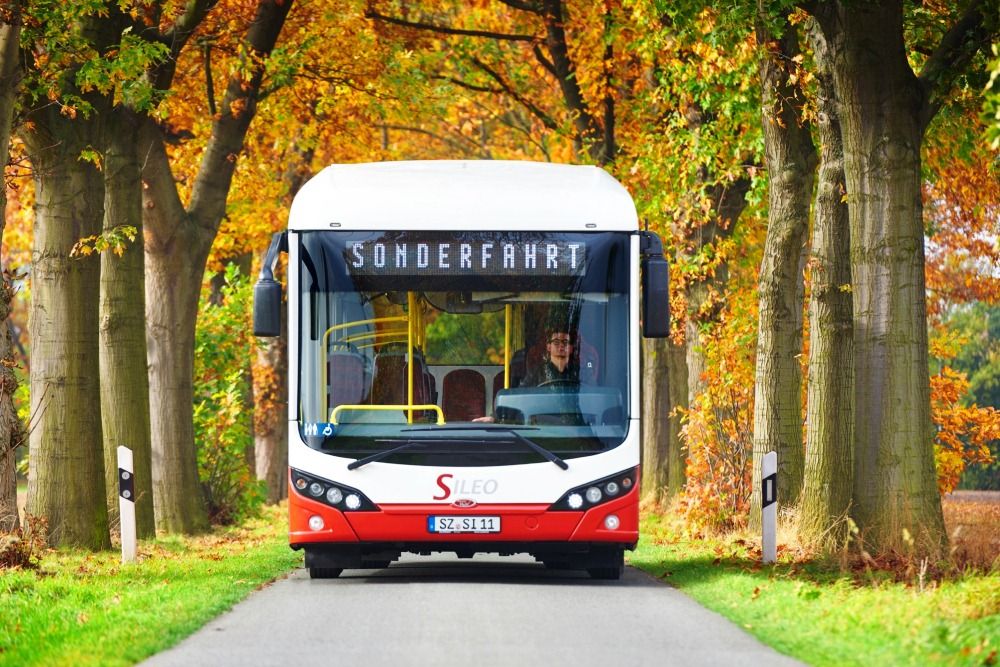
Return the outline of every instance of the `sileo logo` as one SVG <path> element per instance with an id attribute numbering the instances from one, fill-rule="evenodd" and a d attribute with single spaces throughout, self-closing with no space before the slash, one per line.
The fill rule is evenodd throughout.
<path id="1" fill-rule="evenodd" d="M 437 485 L 441 490 L 441 494 L 432 497 L 436 500 L 446 500 L 454 494 L 469 495 L 490 495 L 496 492 L 499 483 L 494 479 L 455 479 L 454 475 L 448 473 L 439 475 L 436 481 Z"/>

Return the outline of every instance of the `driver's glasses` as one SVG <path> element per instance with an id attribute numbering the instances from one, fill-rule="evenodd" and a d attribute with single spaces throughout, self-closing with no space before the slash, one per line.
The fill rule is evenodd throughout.
<path id="1" fill-rule="evenodd" d="M 555 346 L 570 347 L 573 345 L 572 341 L 567 337 L 554 337 L 549 339 L 549 343 Z"/>

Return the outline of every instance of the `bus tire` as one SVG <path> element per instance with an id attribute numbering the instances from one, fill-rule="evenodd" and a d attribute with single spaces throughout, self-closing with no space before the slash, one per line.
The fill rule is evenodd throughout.
<path id="1" fill-rule="evenodd" d="M 318 567 L 309 567 L 309 574 L 311 579 L 331 579 L 339 577 L 343 570 L 342 568 Z"/>

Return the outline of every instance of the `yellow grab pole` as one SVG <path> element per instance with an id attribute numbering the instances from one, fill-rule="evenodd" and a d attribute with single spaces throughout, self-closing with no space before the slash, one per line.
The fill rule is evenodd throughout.
<path id="1" fill-rule="evenodd" d="M 504 388 L 510 388 L 510 372 L 511 350 L 511 332 L 512 304 L 505 304 L 505 322 L 504 345 Z"/>
<path id="2" fill-rule="evenodd" d="M 407 402 L 408 406 L 407 415 L 407 424 L 413 424 L 413 410 L 412 408 L 414 401 L 413 391 L 414 387 L 413 381 L 414 369 L 414 360 L 413 356 L 414 348 L 415 312 L 416 300 L 414 292 L 408 292 L 408 324 L 407 347 Z"/>

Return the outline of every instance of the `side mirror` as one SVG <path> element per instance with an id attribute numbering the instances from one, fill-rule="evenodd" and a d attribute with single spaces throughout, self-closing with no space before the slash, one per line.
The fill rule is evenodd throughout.
<path id="1" fill-rule="evenodd" d="M 648 232 L 642 232 L 641 252 L 643 256 L 641 264 L 642 278 L 642 307 L 643 335 L 647 338 L 661 338 L 669 336 L 670 330 L 669 295 L 669 264 L 663 256 L 662 245 L 658 236 Z"/>
<path id="2" fill-rule="evenodd" d="M 282 289 L 280 284 L 272 278 L 264 278 L 257 281 L 254 288 L 253 334 L 258 337 L 278 337 L 281 332 L 281 313 Z"/>
<path id="3" fill-rule="evenodd" d="M 276 337 L 281 335 L 281 321 L 282 289 L 280 283 L 274 280 L 273 272 L 277 262 L 279 252 L 287 252 L 287 232 L 279 232 L 273 235 L 271 243 L 265 256 L 259 278 L 254 287 L 253 334 L 258 337 Z"/>

